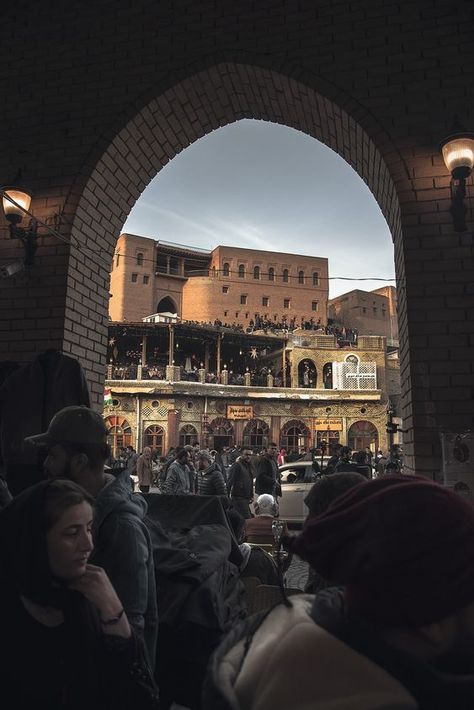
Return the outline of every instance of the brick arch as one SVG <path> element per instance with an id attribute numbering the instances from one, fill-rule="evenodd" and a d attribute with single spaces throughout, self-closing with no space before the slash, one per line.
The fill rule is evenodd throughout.
<path id="1" fill-rule="evenodd" d="M 90 330 L 106 344 L 109 267 L 116 241 L 131 208 L 144 189 L 168 161 L 193 142 L 215 129 L 243 118 L 254 118 L 287 125 L 310 135 L 324 143 L 341 155 L 359 174 L 369 186 L 395 236 L 400 232 L 400 213 L 396 189 L 382 155 L 369 135 L 346 110 L 302 80 L 259 66 L 224 62 L 188 76 L 146 104 L 105 144 L 102 137 L 103 152 L 97 160 L 95 146 L 70 192 L 64 210 L 72 219 L 66 320 L 64 325 L 66 342 L 69 336 L 73 339 L 78 322 L 82 325 L 85 316 L 95 327 Z M 86 371 L 96 398 L 100 403 L 105 359 L 105 351 L 90 362 L 85 361 Z M 337 96 L 341 103 L 349 103 L 347 97 L 327 83 L 324 90 Z M 88 300 L 81 287 L 85 277 L 94 291 Z M 399 161 L 396 151 L 389 144 L 391 159 Z M 318 83 L 308 73 L 304 81 Z M 378 137 L 389 141 L 379 128 Z M 90 259 L 91 251 L 99 255 L 97 259 Z M 369 113 L 363 118 L 370 123 Z M 78 270 L 82 278 L 77 282 Z"/>

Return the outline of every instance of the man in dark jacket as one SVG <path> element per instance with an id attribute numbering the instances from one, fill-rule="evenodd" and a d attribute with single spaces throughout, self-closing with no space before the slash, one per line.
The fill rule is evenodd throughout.
<path id="1" fill-rule="evenodd" d="M 224 479 L 221 471 L 218 465 L 212 458 L 209 452 L 205 450 L 201 450 L 197 455 L 198 481 L 198 495 L 213 495 L 226 496 L 227 494 Z"/>
<path id="2" fill-rule="evenodd" d="M 190 461 L 190 456 L 188 451 L 184 448 L 176 450 L 176 457 L 167 470 L 165 479 L 161 486 L 161 493 L 168 495 L 190 495 L 194 494 L 194 468 L 191 472 Z"/>
<path id="3" fill-rule="evenodd" d="M 251 464 L 252 451 L 248 448 L 243 448 L 241 454 L 233 464 L 229 470 L 227 482 L 227 491 L 233 503 L 234 508 L 246 519 L 252 518 L 252 514 L 250 510 L 249 504 L 253 499 L 254 488 Z"/>
<path id="4" fill-rule="evenodd" d="M 158 623 L 153 555 L 149 533 L 144 521 L 148 506 L 143 497 L 132 493 L 131 480 L 125 469 L 116 478 L 104 472 L 104 464 L 110 454 L 110 449 L 106 443 L 107 429 L 101 416 L 88 407 L 65 407 L 53 417 L 46 433 L 30 437 L 25 440 L 48 449 L 45 468 L 49 478 L 67 478 L 79 484 L 95 498 L 93 529 L 94 550 L 90 561 L 105 569 L 123 605 L 130 623 L 146 645 L 150 666 L 154 667 Z"/>
<path id="5" fill-rule="evenodd" d="M 268 447 L 267 452 L 261 456 L 258 463 L 257 474 L 255 482 L 255 492 L 259 495 L 266 493 L 276 497 L 282 496 L 282 492 L 280 482 L 280 475 L 276 459 L 278 451 L 276 444 L 272 443 Z"/>

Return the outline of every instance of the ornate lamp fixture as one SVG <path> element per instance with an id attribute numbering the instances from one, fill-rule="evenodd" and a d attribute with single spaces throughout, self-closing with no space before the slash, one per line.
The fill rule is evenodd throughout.
<path id="1" fill-rule="evenodd" d="M 470 176 L 474 166 L 474 133 L 463 131 L 459 124 L 456 124 L 451 134 L 445 138 L 440 147 L 445 164 L 452 177 L 451 184 L 452 204 L 450 210 L 453 217 L 454 229 L 458 232 L 463 232 L 467 230 L 466 221 L 466 217 L 467 209 L 464 203 L 464 199 L 466 196 L 466 179 Z"/>
<path id="2" fill-rule="evenodd" d="M 14 186 L 5 186 L 1 188 L 3 209 L 6 220 L 9 222 L 10 236 L 13 239 L 18 239 L 22 241 L 25 251 L 24 265 L 27 267 L 33 265 L 37 246 L 37 222 L 35 218 L 29 215 L 29 210 L 32 198 L 32 194 L 22 187 Z M 27 228 L 19 226 L 25 216 L 30 216 L 30 220 Z"/>

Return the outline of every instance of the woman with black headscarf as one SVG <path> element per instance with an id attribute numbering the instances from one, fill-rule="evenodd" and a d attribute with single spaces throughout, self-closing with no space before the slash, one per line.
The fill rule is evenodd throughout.
<path id="1" fill-rule="evenodd" d="M 0 514 L 0 654 L 2 658 L 0 669 L 0 705 L 13 710 L 42 707 L 52 710 L 96 710 L 154 709 L 158 707 L 158 695 L 149 671 L 141 643 L 133 634 L 120 601 L 104 570 L 87 562 L 91 552 L 92 499 L 74 482 L 58 480 L 43 482 L 26 490 L 13 500 Z"/>

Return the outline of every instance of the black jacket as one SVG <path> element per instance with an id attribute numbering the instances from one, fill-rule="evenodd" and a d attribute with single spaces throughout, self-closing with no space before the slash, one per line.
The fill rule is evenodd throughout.
<path id="1" fill-rule="evenodd" d="M 277 467 L 268 456 L 264 455 L 259 460 L 257 468 L 257 474 L 255 482 L 255 492 L 259 495 L 266 493 L 275 496 L 281 496 L 282 494 L 279 478 L 277 478 Z"/>
<path id="2" fill-rule="evenodd" d="M 231 497 L 242 498 L 246 499 L 248 501 L 252 500 L 254 492 L 253 476 L 252 473 L 250 463 L 245 463 L 240 457 L 231 467 L 228 474 L 227 487 L 227 491 Z"/>
<path id="3" fill-rule="evenodd" d="M 211 463 L 207 469 L 198 471 L 198 495 L 217 495 L 226 496 L 226 487 L 222 473 L 217 463 Z"/>

